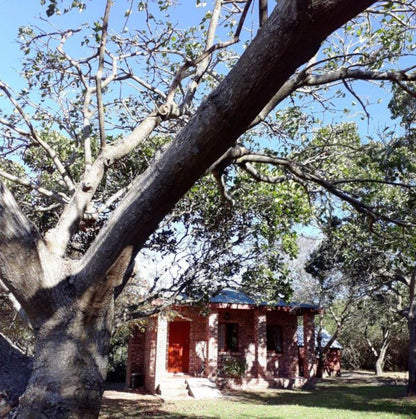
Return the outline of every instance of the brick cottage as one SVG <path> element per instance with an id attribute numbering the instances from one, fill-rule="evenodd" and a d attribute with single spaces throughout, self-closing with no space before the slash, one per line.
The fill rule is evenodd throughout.
<path id="1" fill-rule="evenodd" d="M 318 307 L 308 304 L 287 304 L 282 301 L 273 305 L 259 304 L 240 291 L 227 289 L 222 291 L 205 305 L 193 305 L 187 302 L 173 306 L 169 314 L 159 314 L 148 319 L 146 327 L 142 330 L 137 329 L 129 339 L 126 381 L 129 387 L 144 386 L 146 390 L 152 393 L 159 392 L 161 383 L 169 375 L 182 374 L 209 378 L 220 384 L 229 384 L 238 383 L 244 386 L 270 386 L 301 387 L 314 377 L 316 364 L 314 315 L 318 312 Z M 303 344 L 302 357 L 298 357 L 297 326 L 302 323 L 303 335 Z"/>

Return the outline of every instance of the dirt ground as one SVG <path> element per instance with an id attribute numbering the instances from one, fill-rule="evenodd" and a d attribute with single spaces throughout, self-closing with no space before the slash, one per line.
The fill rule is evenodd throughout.
<path id="1" fill-rule="evenodd" d="M 340 377 L 324 377 L 323 380 L 342 380 L 350 383 L 385 384 L 407 384 L 408 372 L 386 372 L 381 376 L 377 376 L 371 371 L 357 370 L 355 371 L 343 371 Z"/>

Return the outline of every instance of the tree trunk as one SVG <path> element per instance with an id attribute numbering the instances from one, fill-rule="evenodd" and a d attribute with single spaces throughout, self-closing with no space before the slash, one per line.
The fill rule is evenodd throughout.
<path id="1" fill-rule="evenodd" d="M 323 377 L 324 357 L 324 352 L 322 346 L 322 321 L 323 316 L 321 313 L 320 318 L 320 325 L 316 339 L 317 341 L 318 360 L 317 367 L 316 376 L 317 378 L 321 378 Z"/>
<path id="2" fill-rule="evenodd" d="M 410 289 L 410 302 L 408 318 L 409 342 L 409 368 L 409 378 L 407 392 L 407 396 L 416 396 L 416 307 L 415 284 L 415 273 L 412 278 Z"/>
<path id="3" fill-rule="evenodd" d="M 416 396 L 416 313 L 414 313 L 413 317 L 408 319 L 409 337 L 409 379 L 407 393 L 408 396 Z"/>
<path id="4" fill-rule="evenodd" d="M 375 365 L 375 370 L 376 376 L 381 376 L 383 372 L 384 364 L 386 353 L 390 343 L 390 339 L 386 340 L 388 341 L 383 341 L 382 345 L 378 354 Z"/>
<path id="5" fill-rule="evenodd" d="M 44 324 L 37 333 L 36 348 L 32 371 L 26 391 L 21 398 L 15 417 L 20 418 L 94 418 L 98 417 L 103 393 L 113 314 L 111 302 L 108 309 L 99 309 L 97 313 L 82 309 L 85 304 L 72 305 L 56 315 Z"/>
<path id="6" fill-rule="evenodd" d="M 317 369 L 316 376 L 317 378 L 321 378 L 323 377 L 324 363 L 324 355 L 323 351 L 320 351 L 317 365 Z"/>

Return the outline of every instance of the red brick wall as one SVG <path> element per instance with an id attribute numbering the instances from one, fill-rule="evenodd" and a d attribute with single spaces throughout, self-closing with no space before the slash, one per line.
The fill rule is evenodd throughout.
<path id="1" fill-rule="evenodd" d="M 136 329 L 131 332 L 131 336 L 129 337 L 128 348 L 127 372 L 126 375 L 126 385 L 130 388 L 132 384 L 131 381 L 131 374 L 138 373 L 144 374 L 145 356 L 145 330 Z"/>
<path id="2" fill-rule="evenodd" d="M 275 324 L 282 327 L 282 352 L 280 353 L 268 351 L 267 360 L 267 369 L 270 374 L 275 377 L 294 377 L 298 376 L 298 359 L 297 336 L 297 317 L 283 310 L 278 309 L 276 310 L 267 311 L 267 324 Z"/>
<path id="3" fill-rule="evenodd" d="M 325 360 L 325 364 L 324 364 L 326 372 L 331 376 L 332 375 L 339 375 L 341 371 L 341 350 L 339 349 L 332 348 L 327 352 Z"/>
<path id="4" fill-rule="evenodd" d="M 316 365 L 315 342 L 315 333 L 314 314 L 310 313 L 305 313 L 303 316 L 303 324 L 304 346 L 304 378 L 314 378 L 316 374 Z"/>
<path id="5" fill-rule="evenodd" d="M 328 375 L 335 375 L 340 374 L 341 368 L 341 353 L 340 349 L 331 349 L 326 353 L 324 367 Z M 304 347 L 299 347 L 299 362 L 304 364 Z M 316 364 L 317 362 L 316 358 L 315 360 Z"/>

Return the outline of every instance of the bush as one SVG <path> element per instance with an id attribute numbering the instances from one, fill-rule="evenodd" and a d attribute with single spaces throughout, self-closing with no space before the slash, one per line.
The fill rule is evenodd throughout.
<path id="1" fill-rule="evenodd" d="M 231 359 L 226 360 L 223 367 L 223 371 L 225 375 L 234 378 L 240 378 L 244 376 L 245 375 L 246 367 L 246 363 L 244 359 L 233 358 L 229 358 Z"/>
<path id="2" fill-rule="evenodd" d="M 107 372 L 107 381 L 117 382 L 124 381 L 126 376 L 127 350 L 127 346 L 129 334 L 129 330 L 126 326 L 126 328 L 120 328 L 115 334 L 112 338 L 110 344 L 111 345 L 109 354 Z"/>

